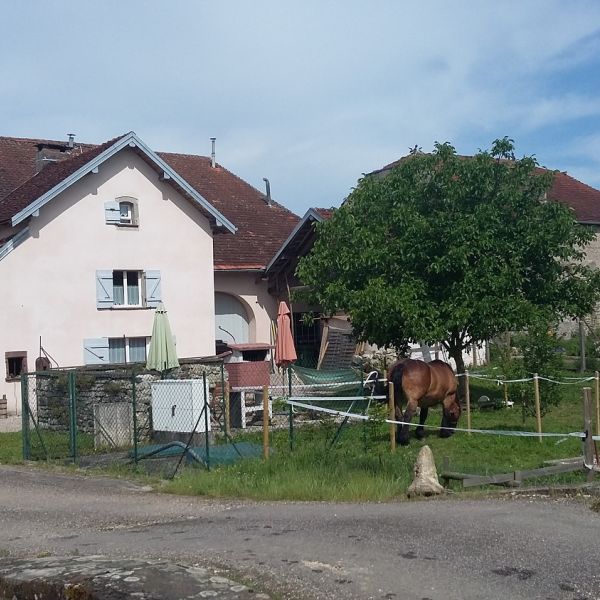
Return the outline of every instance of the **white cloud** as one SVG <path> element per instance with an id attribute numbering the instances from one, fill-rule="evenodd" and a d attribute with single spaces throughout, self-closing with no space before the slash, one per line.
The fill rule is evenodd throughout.
<path id="1" fill-rule="evenodd" d="M 132 129 L 158 150 L 209 154 L 209 136 L 216 136 L 218 160 L 259 187 L 263 176 L 271 177 L 275 197 L 300 213 L 313 204 L 339 203 L 360 175 L 397 158 L 415 143 L 429 150 L 435 140 L 452 142 L 464 153 L 488 146 L 496 136 L 510 135 L 520 142 L 558 125 L 573 129 L 556 142 L 562 147 L 580 134 L 580 127 L 598 116 L 598 84 L 572 75 L 597 60 L 600 3 L 539 0 L 516 4 L 432 1 L 418 4 L 384 1 L 280 2 L 263 0 L 213 3 L 188 0 L 175 3 L 107 0 L 99 5 L 15 4 L 4 10 L 0 31 L 0 74 L 6 84 L 0 97 L 0 134 L 62 138 L 71 130 L 83 141 L 101 141 Z M 49 30 L 61 33 L 54 37 L 46 35 Z"/>

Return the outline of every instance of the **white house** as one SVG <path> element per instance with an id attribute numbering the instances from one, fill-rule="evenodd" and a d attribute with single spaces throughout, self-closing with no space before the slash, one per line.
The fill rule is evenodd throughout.
<path id="1" fill-rule="evenodd" d="M 167 307 L 179 357 L 215 355 L 215 340 L 246 342 L 271 342 L 271 322 L 276 316 L 277 299 L 270 296 L 260 273 L 299 218 L 206 157 L 155 153 L 133 132 L 97 146 L 0 137 L 0 354 L 0 396 L 7 395 L 9 414 L 20 411 L 20 373 L 34 370 L 38 356 L 51 356 L 52 365 L 102 364 L 145 361 L 155 307 L 161 299 Z"/>

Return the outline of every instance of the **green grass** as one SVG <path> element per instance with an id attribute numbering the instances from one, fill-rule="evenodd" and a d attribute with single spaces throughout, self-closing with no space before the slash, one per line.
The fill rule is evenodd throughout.
<path id="1" fill-rule="evenodd" d="M 22 437 L 21 432 L 12 432 L 8 433 L 0 433 L 0 463 L 5 463 L 13 464 L 22 462 Z"/>
<path id="2" fill-rule="evenodd" d="M 429 444 L 440 472 L 444 456 L 449 459 L 451 470 L 484 475 L 541 467 L 545 460 L 581 456 L 581 443 L 575 438 L 534 438 L 458 433 L 448 439 L 441 439 L 432 429 L 421 443 L 412 434 L 409 447 L 399 447 L 393 455 L 389 449 L 388 425 L 372 424 L 366 429 L 367 449 L 365 453 L 365 431 L 360 423 L 345 428 L 339 441 L 331 450 L 327 447 L 338 425 L 326 419 L 319 425 L 297 427 L 295 431 L 295 452 L 289 452 L 289 436 L 287 431 L 272 432 L 271 445 L 274 451 L 269 461 L 249 460 L 227 467 L 219 467 L 208 472 L 195 468 L 186 468 L 178 478 L 164 486 L 165 491 L 182 494 L 243 497 L 257 499 L 284 500 L 383 501 L 403 496 L 412 479 L 415 458 L 422 445 Z M 543 418 L 543 431 L 565 433 L 582 430 L 581 386 L 565 386 L 561 404 L 549 410 Z M 524 416 L 519 406 L 495 410 L 472 409 L 472 428 L 481 429 L 536 431 L 535 417 Z M 527 481 L 526 485 L 549 483 L 584 482 L 584 474 L 574 473 Z M 477 382 L 471 389 L 474 400 L 482 394 L 503 396 L 502 388 L 489 382 Z M 427 424 L 438 425 L 441 420 L 441 411 L 432 409 Z M 260 442 L 260 436 L 246 436 L 242 439 Z M 459 427 L 466 427 L 466 413 L 463 412 Z M 453 483 L 454 489 L 459 489 L 459 483 Z"/>
<path id="3" fill-rule="evenodd" d="M 422 442 L 416 440 L 412 429 L 410 445 L 390 453 L 388 426 L 384 424 L 353 424 L 344 428 L 338 443 L 332 448 L 328 448 L 338 425 L 331 419 L 324 418 L 320 423 L 295 427 L 295 451 L 290 453 L 288 430 L 278 430 L 271 433 L 272 454 L 270 460 L 251 459 L 207 471 L 196 467 L 184 467 L 176 479 L 162 484 L 161 490 L 181 494 L 273 500 L 381 501 L 403 497 L 413 477 L 413 467 L 417 453 L 424 443 L 430 445 L 440 472 L 444 457 L 449 458 L 451 470 L 475 474 L 494 474 L 539 467 L 547 460 L 581 455 L 581 443 L 574 438 L 548 438 L 540 442 L 537 437 L 530 438 L 458 433 L 448 439 L 440 439 L 432 429 Z M 472 428 L 535 431 L 536 423 L 534 416 L 524 416 L 520 406 L 495 410 L 475 409 L 477 399 L 482 395 L 503 400 L 503 388 L 491 382 L 472 379 Z M 582 430 L 581 385 L 561 387 L 562 399 L 559 405 L 548 410 L 543 419 L 543 431 L 565 433 Z M 0 434 L 0 462 L 21 462 L 21 433 Z M 584 482 L 584 474 L 574 473 L 542 479 L 525 481 L 525 486 L 545 483 Z M 67 449 L 68 439 L 64 434 L 48 440 L 52 447 L 63 451 Z M 438 425 L 441 420 L 441 410 L 431 409 L 427 424 Z M 261 434 L 240 434 L 239 440 L 261 443 Z M 133 467 L 119 467 L 119 474 L 132 473 Z M 467 419 L 464 411 L 458 427 L 466 427 Z M 146 461 L 142 461 L 135 476 L 142 470 Z M 340 409 L 346 408 L 343 402 L 335 405 Z M 453 482 L 453 489 L 460 489 L 458 482 Z"/>

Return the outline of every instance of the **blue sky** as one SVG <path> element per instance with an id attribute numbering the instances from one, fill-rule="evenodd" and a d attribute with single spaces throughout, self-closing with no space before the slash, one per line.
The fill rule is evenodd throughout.
<path id="1" fill-rule="evenodd" d="M 507 135 L 515 139 L 518 154 L 535 154 L 543 165 L 564 170 L 588 184 L 600 188 L 600 1 L 417 2 L 377 1 L 177 1 L 128 0 L 27 2 L 14 0 L 3 3 L 0 24 L 0 135 L 62 139 L 72 131 L 79 141 L 100 142 L 134 129 L 154 150 L 209 155 L 211 135 L 217 137 L 217 160 L 253 185 L 263 190 L 263 177 L 269 177 L 274 198 L 301 215 L 311 206 L 338 206 L 362 175 L 402 156 L 416 144 L 429 151 L 435 141 L 450 141 L 464 155 L 489 146 L 494 139 Z"/>

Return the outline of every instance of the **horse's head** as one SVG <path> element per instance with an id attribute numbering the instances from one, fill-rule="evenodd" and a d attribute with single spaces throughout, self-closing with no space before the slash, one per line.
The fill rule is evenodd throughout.
<path id="1" fill-rule="evenodd" d="M 461 406 L 455 393 L 452 398 L 447 401 L 444 401 L 443 406 L 442 430 L 440 432 L 440 437 L 448 437 L 453 434 L 459 420 L 461 412 Z"/>
<path id="2" fill-rule="evenodd" d="M 444 406 L 444 414 L 448 422 L 449 426 L 456 427 L 460 417 L 461 413 L 461 406 L 456 396 L 455 396 L 453 401 L 447 406 Z"/>

